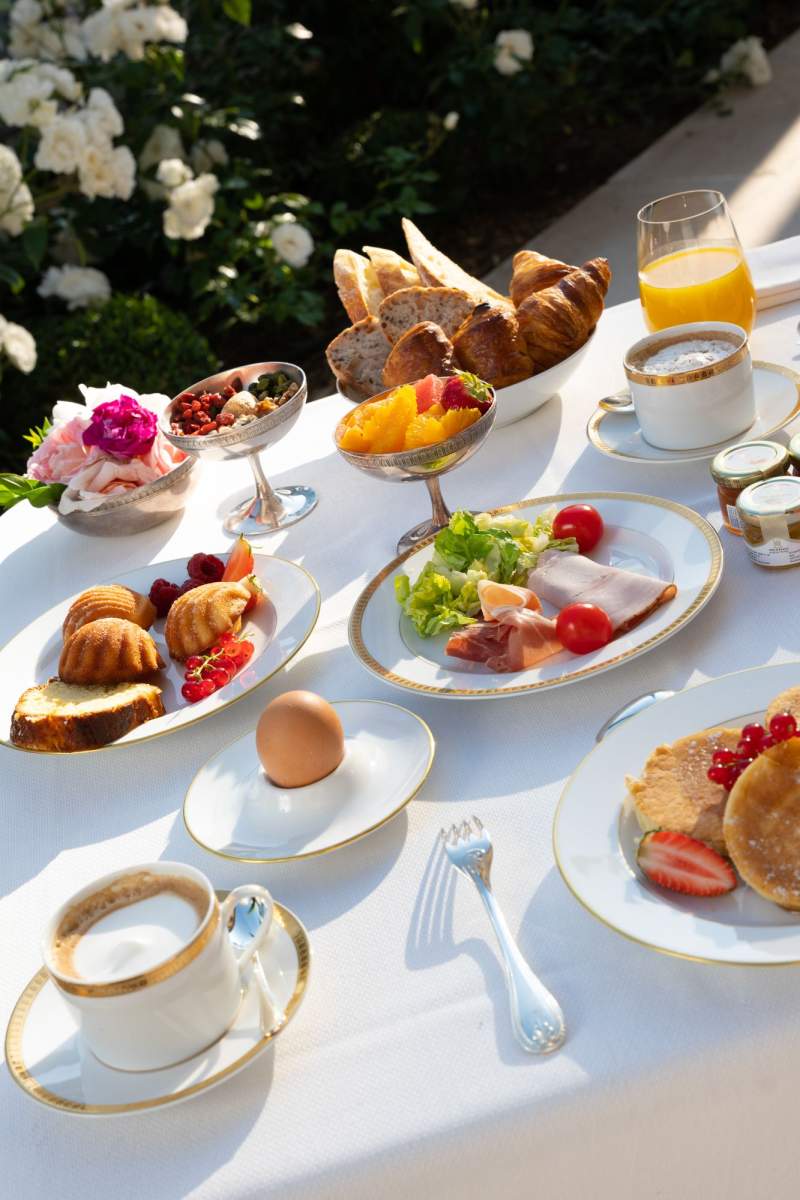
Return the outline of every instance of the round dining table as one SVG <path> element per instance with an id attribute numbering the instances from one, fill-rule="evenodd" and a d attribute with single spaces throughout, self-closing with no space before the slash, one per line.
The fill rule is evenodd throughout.
<path id="1" fill-rule="evenodd" d="M 320 496 L 317 510 L 289 529 L 262 539 L 258 549 L 300 562 L 318 581 L 323 601 L 316 629 L 290 665 L 238 703 L 169 736 L 88 756 L 41 756 L 0 746 L 2 816 L 0 1017 L 7 1021 L 20 993 L 41 965 L 40 938 L 46 919 L 74 891 L 108 871 L 163 858 L 200 867 L 218 889 L 261 882 L 305 924 L 313 950 L 306 997 L 291 1025 L 242 1073 L 180 1105 L 108 1120 L 65 1114 L 30 1100 L 5 1069 L 0 1077 L 2 1193 L 17 1200 L 147 1197 L 152 1200 L 370 1200 L 516 1198 L 771 1197 L 795 1195 L 794 1122 L 800 1062 L 800 973 L 684 962 L 630 942 L 596 920 L 571 896 L 553 860 L 552 823 L 560 792 L 608 717 L 642 692 L 676 690 L 743 668 L 798 660 L 800 571 L 762 569 L 749 562 L 742 540 L 723 530 L 724 566 L 720 587 L 703 611 L 673 637 L 620 668 L 544 692 L 468 703 L 394 688 L 366 671 L 348 645 L 348 616 L 363 587 L 393 558 L 398 537 L 427 514 L 425 488 L 371 479 L 347 466 L 334 447 L 333 432 L 350 403 L 336 394 L 309 404 L 291 433 L 264 456 L 273 485 L 311 484 Z M 335 699 L 383 699 L 409 707 L 429 724 L 436 740 L 436 759 L 423 787 L 404 811 L 369 836 L 326 854 L 268 866 L 230 862 L 204 852 L 185 832 L 181 803 L 197 770 L 216 751 L 253 728 L 269 699 L 298 687 Z M 643 493 L 687 504 L 721 530 L 721 516 L 707 461 L 643 465 L 602 455 L 587 442 L 586 425 L 600 398 L 623 385 L 622 353 L 644 332 L 639 302 L 607 309 L 585 359 L 559 395 L 519 423 L 493 430 L 478 454 L 442 482 L 449 506 L 483 510 L 534 496 L 588 491 Z M 248 490 L 248 463 L 198 465 L 199 483 L 183 515 L 137 535 L 104 540 L 70 531 L 53 513 L 20 503 L 0 519 L 0 643 L 69 595 L 137 567 L 206 552 L 228 551 L 221 515 Z M 513 1038 L 501 958 L 475 890 L 443 858 L 438 831 L 475 813 L 492 833 L 494 889 L 524 955 L 564 1009 L 568 1038 L 557 1054 L 527 1055 Z M 754 358 L 800 370 L 799 300 L 760 311 L 752 340 Z M 278 335 L 263 357 L 281 357 Z"/>

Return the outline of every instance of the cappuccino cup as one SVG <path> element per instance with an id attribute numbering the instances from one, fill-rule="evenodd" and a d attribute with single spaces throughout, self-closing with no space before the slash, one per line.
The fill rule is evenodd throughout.
<path id="1" fill-rule="evenodd" d="M 234 1023 L 244 994 L 244 975 L 253 956 L 268 934 L 274 910 L 269 892 L 259 885 L 238 886 L 220 904 L 207 877 L 186 864 L 162 861 L 128 868 L 102 877 L 73 895 L 50 919 L 42 939 L 43 960 L 53 983 L 77 1019 L 84 1044 L 104 1065 L 127 1071 L 154 1070 L 177 1064 L 213 1045 Z M 263 903 L 264 916 L 249 947 L 237 954 L 228 935 L 228 922 L 235 906 L 250 897 Z"/>
<path id="2" fill-rule="evenodd" d="M 670 450 L 696 449 L 729 440 L 744 432 L 752 425 L 756 415 L 750 351 L 746 331 L 738 325 L 722 322 L 695 322 L 667 328 L 639 340 L 625 353 L 624 364 L 630 397 L 613 396 L 599 402 L 601 407 L 612 412 L 635 412 L 643 438 L 654 447 Z"/>

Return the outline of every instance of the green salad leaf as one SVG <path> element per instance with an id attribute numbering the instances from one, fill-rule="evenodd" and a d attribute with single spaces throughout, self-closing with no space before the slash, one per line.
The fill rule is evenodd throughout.
<path id="1" fill-rule="evenodd" d="M 397 575 L 394 582 L 396 599 L 420 636 L 427 637 L 473 623 L 481 612 L 477 585 L 482 579 L 524 585 L 540 554 L 547 548 L 578 552 L 575 539 L 552 539 L 552 524 L 555 513 L 554 507 L 538 515 L 533 524 L 513 513 L 493 515 L 482 513 L 476 516 L 466 511 L 454 512 L 448 526 L 436 536 L 432 557 L 425 565 L 414 583 L 404 574 Z"/>

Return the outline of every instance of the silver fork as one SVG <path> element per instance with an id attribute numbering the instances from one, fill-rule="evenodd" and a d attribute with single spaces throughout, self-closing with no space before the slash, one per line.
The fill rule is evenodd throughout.
<path id="1" fill-rule="evenodd" d="M 491 890 L 490 874 L 493 857 L 493 849 L 490 835 L 477 817 L 473 815 L 472 822 L 464 821 L 460 826 L 452 825 L 449 831 L 441 830 L 440 835 L 451 863 L 474 882 L 488 912 L 503 955 L 513 1031 L 518 1041 L 527 1052 L 538 1054 L 547 1054 L 559 1048 L 565 1040 L 566 1030 L 562 1011 L 557 1001 L 533 972 L 523 957 L 507 925 L 502 912 Z"/>

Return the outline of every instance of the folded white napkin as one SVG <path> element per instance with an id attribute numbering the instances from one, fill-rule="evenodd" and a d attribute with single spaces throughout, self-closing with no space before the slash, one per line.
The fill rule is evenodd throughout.
<path id="1" fill-rule="evenodd" d="M 753 278 L 757 295 L 757 306 L 759 310 L 774 307 L 800 298 L 800 235 L 747 251 L 746 255 Z"/>

